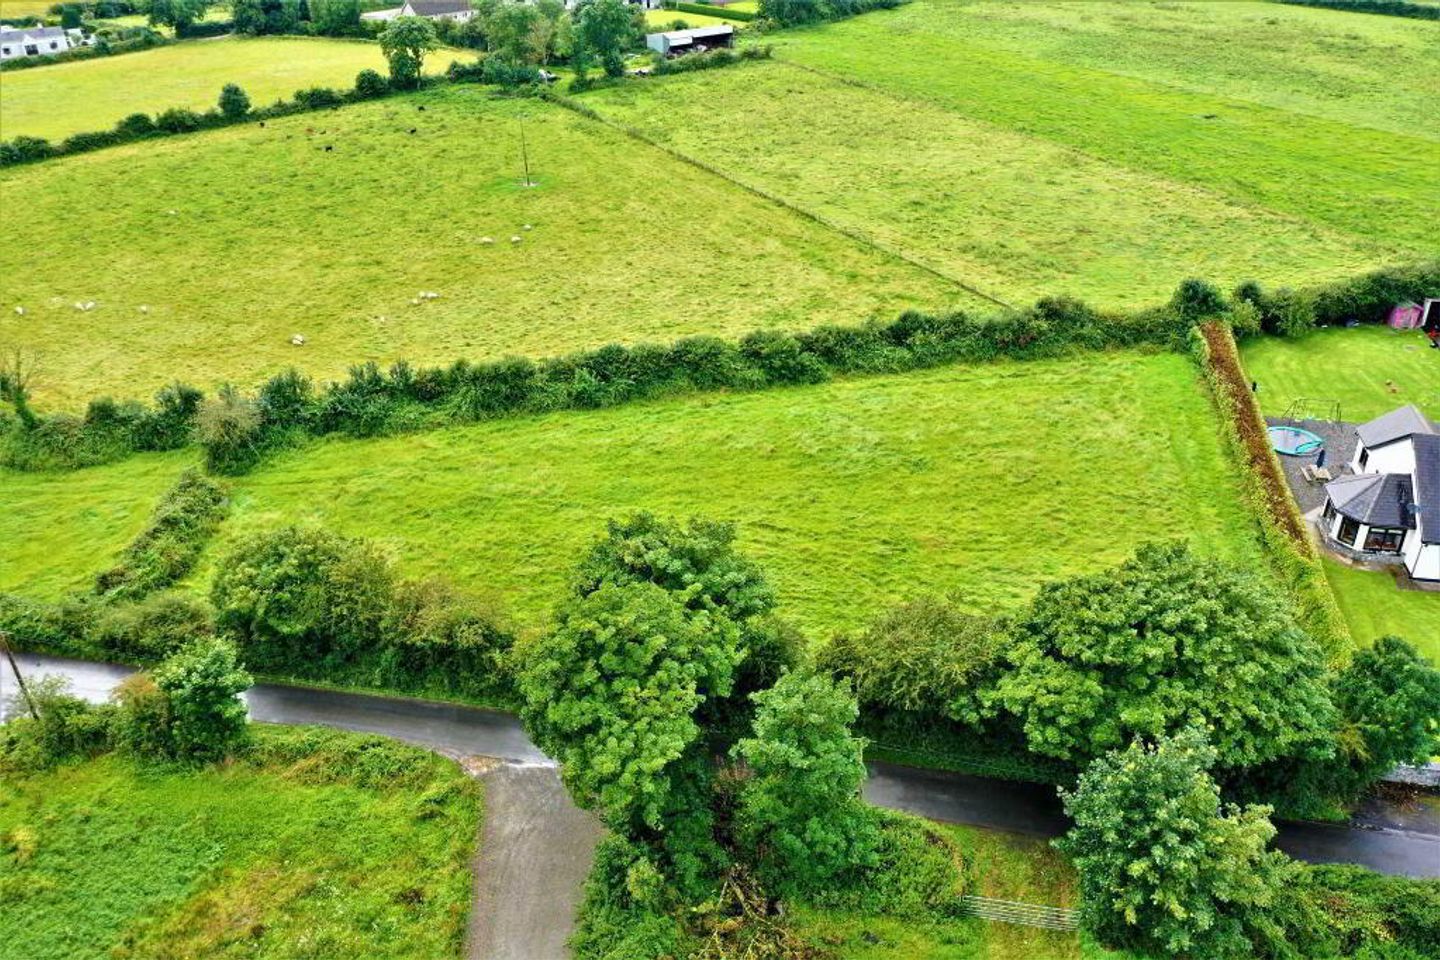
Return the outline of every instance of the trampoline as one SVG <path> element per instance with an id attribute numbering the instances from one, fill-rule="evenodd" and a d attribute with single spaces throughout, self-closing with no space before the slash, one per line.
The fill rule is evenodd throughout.
<path id="1" fill-rule="evenodd" d="M 1298 427 L 1288 426 L 1271 426 L 1267 430 L 1273 449 L 1282 455 L 1301 456 L 1315 454 L 1324 448 L 1324 440 L 1313 432 Z"/>

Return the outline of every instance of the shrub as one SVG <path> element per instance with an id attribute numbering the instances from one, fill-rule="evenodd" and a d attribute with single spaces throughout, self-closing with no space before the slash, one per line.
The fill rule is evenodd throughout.
<path id="1" fill-rule="evenodd" d="M 1203 279 L 1190 278 L 1181 282 L 1172 299 L 1171 307 L 1183 321 L 1193 324 L 1222 313 L 1226 308 L 1224 297 L 1214 285 Z"/>
<path id="2" fill-rule="evenodd" d="M 161 451 L 181 448 L 189 443 L 204 394 L 196 388 L 178 382 L 162 388 L 156 395 L 154 408 L 141 414 L 132 425 L 132 442 L 135 449 L 145 451 Z"/>
<path id="3" fill-rule="evenodd" d="M 936 597 L 922 597 L 889 610 L 862 634 L 837 636 L 819 655 L 819 667 L 853 680 L 857 697 L 866 710 L 895 711 L 946 718 L 975 726 L 994 715 L 993 694 L 1009 639 L 1003 626 L 992 619 L 965 614 L 954 605 Z"/>
<path id="4" fill-rule="evenodd" d="M 110 747 L 115 710 L 107 707 L 94 707 L 69 693 L 68 681 L 61 677 L 45 676 L 26 683 L 29 696 L 19 715 L 0 727 L 0 769 L 30 770 L 47 768 L 65 760 L 92 757 Z M 30 705 L 34 707 L 38 719 L 29 713 Z"/>
<path id="5" fill-rule="evenodd" d="M 174 654 L 187 644 L 213 636 L 213 613 L 206 603 L 183 592 L 169 591 L 151 594 L 139 602 L 110 605 L 101 609 L 90 633 L 89 646 L 102 656 L 129 662 L 149 663 L 156 662 Z"/>
<path id="6" fill-rule="evenodd" d="M 1270 331 L 1289 337 L 1301 336 L 1313 329 L 1316 323 L 1316 316 L 1313 296 L 1306 292 L 1287 289 L 1281 289 L 1268 298 L 1262 311 L 1262 324 Z"/>
<path id="7" fill-rule="evenodd" d="M 483 57 L 469 62 L 451 61 L 446 70 L 446 79 L 452 83 L 479 83 L 486 82 L 485 63 L 486 58 Z"/>
<path id="8" fill-rule="evenodd" d="M 45 159 L 56 154 L 57 150 L 46 139 L 27 136 L 17 136 L 11 140 L 0 144 L 0 166 L 30 162 Z"/>
<path id="9" fill-rule="evenodd" d="M 230 83 L 223 86 L 218 102 L 219 111 L 227 121 L 237 122 L 245 117 L 251 109 L 251 101 L 242 88 L 235 84 Z"/>
<path id="10" fill-rule="evenodd" d="M 157 129 L 166 133 L 175 134 L 191 132 L 200 129 L 204 122 L 204 118 L 193 111 L 182 108 L 171 108 L 160 113 L 156 119 L 155 124 Z"/>
<path id="11" fill-rule="evenodd" d="M 129 139 L 139 138 L 152 134 L 156 129 L 154 121 L 146 113 L 134 113 L 127 116 L 118 122 L 116 128 L 117 132 Z"/>
<path id="12" fill-rule="evenodd" d="M 390 91 L 389 81 L 375 70 L 367 69 L 359 72 L 355 78 L 354 92 L 357 99 L 372 99 L 386 96 Z"/>
<path id="13" fill-rule="evenodd" d="M 206 467 L 214 473 L 233 474 L 244 472 L 258 460 L 261 453 L 261 424 L 259 411 L 253 401 L 245 397 L 230 384 L 221 388 L 217 397 L 206 402 L 200 409 L 196 421 L 197 434 L 205 452 Z"/>
<path id="14" fill-rule="evenodd" d="M 481 82 L 512 88 L 522 86 L 537 85 L 543 82 L 539 69 L 530 64 L 511 63 L 496 57 L 486 57 L 480 64 L 480 72 Z"/>
<path id="15" fill-rule="evenodd" d="M 246 660 L 260 670 L 297 676 L 322 677 L 339 670 L 378 646 L 395 587 L 388 559 L 369 544 L 311 528 L 289 527 L 242 538 L 222 563 L 211 590 L 219 630 L 237 641 Z"/>
<path id="16" fill-rule="evenodd" d="M 484 698 L 492 701 L 508 699 L 512 686 L 508 656 L 513 638 L 501 623 L 497 612 L 458 594 L 448 582 L 433 579 L 398 584 L 381 625 L 383 648 L 379 653 L 382 682 L 391 687 Z"/>
<path id="17" fill-rule="evenodd" d="M 102 131 L 98 132 L 84 132 L 75 134 L 67 138 L 61 145 L 61 152 L 68 153 L 79 153 L 111 146 L 121 141 L 120 135 L 112 131 Z"/>
<path id="18" fill-rule="evenodd" d="M 247 721 L 246 707 L 239 695 L 251 685 L 252 679 L 240 664 L 234 646 L 223 641 L 207 640 L 190 645 L 160 664 L 152 674 L 155 685 L 168 699 L 169 735 L 176 759 L 207 761 L 222 758 L 244 741 Z"/>
<path id="19" fill-rule="evenodd" d="M 136 599 L 177 582 L 192 569 L 206 543 L 218 527 L 228 508 L 227 492 L 221 485 L 193 470 L 187 470 L 161 500 L 148 525 L 125 550 L 118 565 L 96 577 L 95 593 L 113 599 Z"/>
<path id="20" fill-rule="evenodd" d="M 339 106 L 344 103 L 344 98 L 340 93 L 330 88 L 318 87 L 297 90 L 293 98 L 295 103 L 307 109 L 321 109 Z"/>

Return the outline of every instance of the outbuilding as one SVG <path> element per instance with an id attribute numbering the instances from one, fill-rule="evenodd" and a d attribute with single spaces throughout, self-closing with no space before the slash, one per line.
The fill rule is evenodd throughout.
<path id="1" fill-rule="evenodd" d="M 646 35 L 646 44 L 648 48 L 668 57 L 719 48 L 730 48 L 734 46 L 735 36 L 735 28 L 728 24 L 650 34 Z"/>

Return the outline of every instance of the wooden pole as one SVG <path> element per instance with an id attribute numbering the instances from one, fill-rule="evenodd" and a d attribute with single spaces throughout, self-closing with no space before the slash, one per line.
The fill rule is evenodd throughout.
<path id="1" fill-rule="evenodd" d="M 21 692 L 32 718 L 39 720 L 39 713 L 17 664 L 10 646 L 8 634 L 0 630 L 0 650 L 3 650 L 15 676 Z"/>

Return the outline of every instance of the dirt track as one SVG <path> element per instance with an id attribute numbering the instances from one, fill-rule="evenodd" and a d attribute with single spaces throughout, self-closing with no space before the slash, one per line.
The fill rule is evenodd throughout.
<path id="1" fill-rule="evenodd" d="M 582 889 L 602 828 L 591 814 L 574 807 L 553 765 L 501 763 L 480 775 L 485 786 L 486 810 L 479 851 L 475 865 L 475 886 L 466 953 L 471 960 L 564 960 Z"/>

